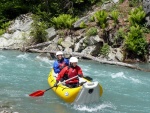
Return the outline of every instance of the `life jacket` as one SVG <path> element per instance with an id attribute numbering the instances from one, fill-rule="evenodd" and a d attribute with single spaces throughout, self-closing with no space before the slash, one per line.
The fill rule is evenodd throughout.
<path id="1" fill-rule="evenodd" d="M 67 75 L 68 75 L 68 79 L 78 75 L 78 67 L 77 66 L 73 68 L 68 66 Z M 76 78 L 75 78 L 65 83 L 78 83 L 79 81 L 78 77 Z"/>
<path id="2" fill-rule="evenodd" d="M 65 60 L 64 62 L 64 58 L 62 62 L 58 62 L 58 64 L 60 71 L 63 67 L 67 66 Z"/>

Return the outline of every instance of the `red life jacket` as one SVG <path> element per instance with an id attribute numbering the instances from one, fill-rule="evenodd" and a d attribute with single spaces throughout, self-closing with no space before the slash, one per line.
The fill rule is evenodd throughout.
<path id="1" fill-rule="evenodd" d="M 68 75 L 68 78 L 71 78 L 78 75 L 78 69 L 79 69 L 77 65 L 75 68 L 68 67 L 68 73 L 67 71 Z M 79 81 L 79 79 L 77 78 L 75 78 L 71 80 L 65 83 L 78 83 Z"/>

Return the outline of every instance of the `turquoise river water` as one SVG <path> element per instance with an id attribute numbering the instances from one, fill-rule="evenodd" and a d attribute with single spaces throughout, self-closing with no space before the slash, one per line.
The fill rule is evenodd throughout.
<path id="1" fill-rule="evenodd" d="M 84 75 L 91 76 L 94 80 L 99 82 L 102 86 L 104 91 L 102 97 L 100 98 L 98 103 L 93 103 L 85 105 L 78 105 L 68 104 L 59 99 L 52 90 L 45 92 L 44 96 L 36 98 L 32 98 L 27 95 L 42 88 L 44 90 L 50 87 L 48 86 L 47 79 L 48 75 L 54 61 L 44 57 L 39 57 L 38 54 L 28 53 L 24 53 L 17 51 L 0 51 L 0 112 L 6 110 L 13 111 L 13 113 L 91 113 L 146 113 L 150 113 L 150 73 L 127 68 L 118 66 L 103 64 L 91 61 L 80 61 L 79 64 L 82 67 Z M 150 67 L 149 63 L 146 68 Z"/>

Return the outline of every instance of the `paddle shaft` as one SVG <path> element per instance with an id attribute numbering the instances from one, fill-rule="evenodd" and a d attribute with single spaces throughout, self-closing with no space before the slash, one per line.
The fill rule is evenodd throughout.
<path id="1" fill-rule="evenodd" d="M 59 86 L 60 83 L 64 83 L 69 81 L 73 79 L 78 77 L 78 75 L 73 77 L 69 79 L 68 79 L 63 82 L 58 83 Z M 54 85 L 53 87 L 51 87 L 45 90 L 44 92 L 45 92 L 55 87 Z"/>

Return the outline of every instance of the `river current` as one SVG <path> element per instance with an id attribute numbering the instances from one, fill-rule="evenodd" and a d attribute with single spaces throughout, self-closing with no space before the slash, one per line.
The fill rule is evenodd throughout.
<path id="1" fill-rule="evenodd" d="M 44 93 L 44 96 L 36 98 L 32 98 L 27 95 L 37 90 L 44 90 L 50 87 L 49 86 L 47 80 L 49 72 L 52 67 L 54 60 L 50 60 L 45 57 L 38 57 L 39 54 L 31 53 L 24 53 L 17 51 L 0 51 L 0 112 L 5 110 L 7 111 L 11 111 L 14 113 L 91 113 L 150 113 L 150 72 L 144 72 L 124 67 L 105 64 L 98 63 L 93 61 L 86 61 L 80 60 L 78 65 L 82 68 L 84 75 L 92 77 L 94 81 L 98 81 L 103 87 L 103 94 L 98 103 L 93 103 L 85 105 L 78 105 L 68 104 L 59 99 L 52 90 L 50 90 Z M 146 66 L 148 69 L 150 66 L 148 63 Z"/>

